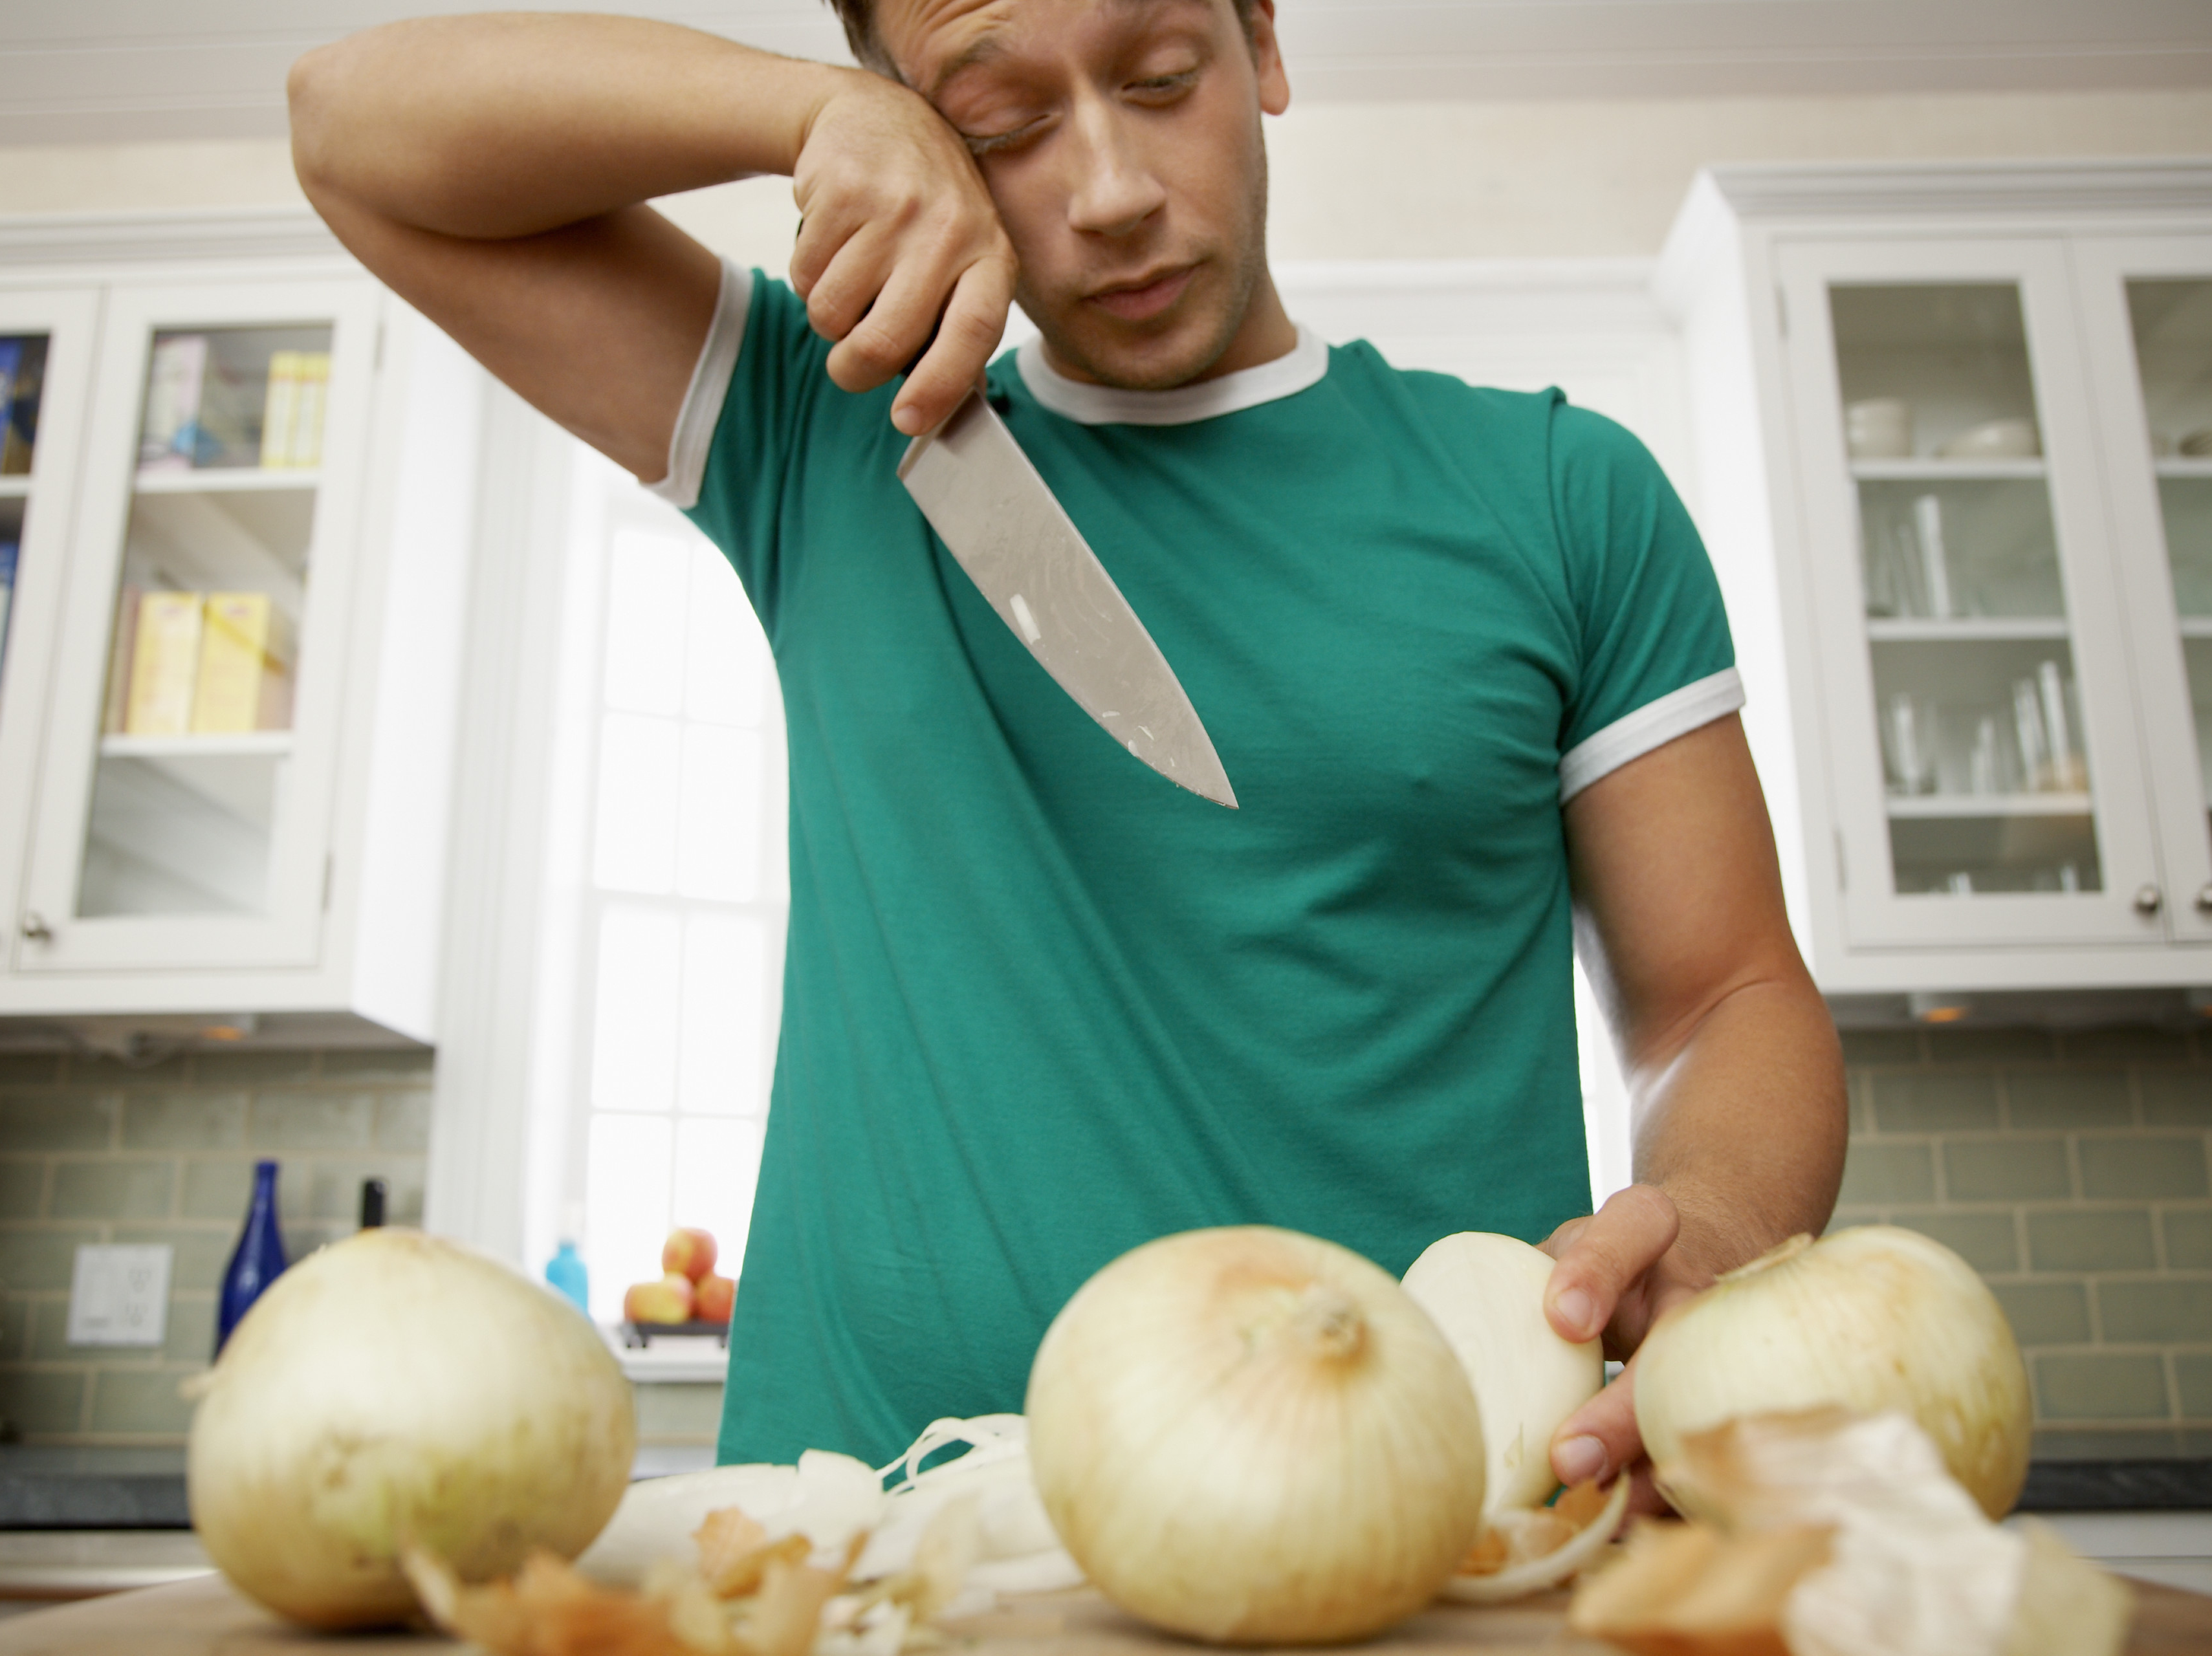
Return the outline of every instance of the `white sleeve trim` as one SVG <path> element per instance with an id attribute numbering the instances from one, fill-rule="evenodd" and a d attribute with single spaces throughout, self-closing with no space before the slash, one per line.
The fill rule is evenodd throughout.
<path id="1" fill-rule="evenodd" d="M 684 510 L 696 505 L 713 434 L 726 396 L 745 331 L 752 285 L 752 271 L 726 258 L 722 262 L 717 306 L 671 436 L 667 473 L 662 480 L 645 485 L 647 491 Z"/>
<path id="2" fill-rule="evenodd" d="M 1559 765 L 1561 804 L 1608 773 L 1676 738 L 1740 709 L 1747 701 L 1739 674 L 1733 667 L 1684 686 L 1639 708 L 1597 731 L 1562 755 Z"/>

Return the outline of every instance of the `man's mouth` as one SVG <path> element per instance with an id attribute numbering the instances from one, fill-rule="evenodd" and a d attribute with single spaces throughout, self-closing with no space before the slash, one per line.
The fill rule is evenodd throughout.
<path id="1" fill-rule="evenodd" d="M 1194 266 L 1183 266 L 1129 283 L 1106 288 L 1088 296 L 1090 301 L 1124 321 L 1146 320 L 1165 310 L 1180 297 L 1194 276 Z"/>

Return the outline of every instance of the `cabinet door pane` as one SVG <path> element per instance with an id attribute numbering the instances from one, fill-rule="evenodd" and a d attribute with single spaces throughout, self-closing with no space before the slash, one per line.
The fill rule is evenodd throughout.
<path id="1" fill-rule="evenodd" d="M 41 333 L 0 333 L 0 685 L 4 685 L 6 654 L 27 519 L 31 513 L 30 477 L 36 446 L 40 403 L 50 336 Z"/>
<path id="2" fill-rule="evenodd" d="M 1834 284 L 1829 291 L 1846 449 L 1856 494 L 1861 564 L 1894 889 L 1900 895 L 2099 891 L 2104 884 L 2066 599 L 2020 291 L 2011 283 Z"/>
<path id="3" fill-rule="evenodd" d="M 75 913 L 80 917 L 267 913 L 270 850 L 284 803 L 317 487 L 331 329 L 311 326 L 160 331 L 153 337 L 138 413 L 138 446 L 106 671 L 101 730 Z"/>

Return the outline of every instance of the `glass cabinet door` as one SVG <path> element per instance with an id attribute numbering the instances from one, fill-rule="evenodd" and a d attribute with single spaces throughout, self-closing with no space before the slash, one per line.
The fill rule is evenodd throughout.
<path id="1" fill-rule="evenodd" d="M 1831 737 L 1831 784 L 1844 846 L 1845 919 L 1855 943 L 1951 945 L 2009 941 L 2153 940 L 2161 934 L 2130 688 L 2062 252 L 2054 244 L 1911 245 L 1787 249 L 1790 363 L 1802 433 Z"/>
<path id="2" fill-rule="evenodd" d="M 2173 895 L 2168 924 L 2178 940 L 2212 943 L 2212 238 L 2089 243 L 2075 252 L 2121 567 L 2127 580 L 2160 828 Z"/>
<path id="3" fill-rule="evenodd" d="M 63 761 L 50 761 L 29 894 L 50 937 L 18 964 L 32 968 L 183 963 L 311 963 L 319 920 L 349 556 L 363 444 L 374 300 L 359 284 L 306 283 L 261 288 L 122 293 L 112 298 L 94 428 L 81 574 L 69 618 L 76 670 L 55 713 Z"/>

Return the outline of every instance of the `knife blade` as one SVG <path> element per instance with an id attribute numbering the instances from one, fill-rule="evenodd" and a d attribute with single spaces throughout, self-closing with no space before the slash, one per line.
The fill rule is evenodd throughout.
<path id="1" fill-rule="evenodd" d="M 898 476 L 931 525 L 991 606 L 1054 680 L 1103 729 L 1138 759 L 1177 785 L 1231 810 L 1238 807 L 1233 790 L 1203 725 L 1165 657 L 987 397 L 972 391 L 948 420 L 910 443 L 897 468 Z"/>

